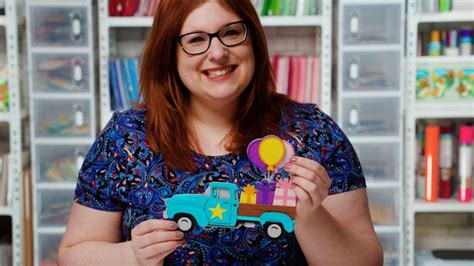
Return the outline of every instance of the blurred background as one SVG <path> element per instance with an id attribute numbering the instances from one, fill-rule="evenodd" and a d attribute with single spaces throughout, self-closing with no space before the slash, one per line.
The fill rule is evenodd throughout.
<path id="1" fill-rule="evenodd" d="M 384 265 L 474 265 L 474 204 L 472 198 L 474 99 L 474 0 L 252 0 L 264 26 L 278 89 L 298 101 L 315 103 L 338 122 L 353 144 L 361 161 L 367 182 L 371 216 L 384 249 Z M 139 102 L 137 73 L 140 66 L 140 55 L 160 0 L 0 0 L 0 265 L 56 265 L 58 245 L 64 231 L 72 201 L 77 173 L 93 140 L 115 111 L 129 108 L 133 102 Z"/>

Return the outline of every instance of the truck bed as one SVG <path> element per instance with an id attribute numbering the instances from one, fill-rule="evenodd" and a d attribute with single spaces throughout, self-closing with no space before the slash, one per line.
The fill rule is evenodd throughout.
<path id="1" fill-rule="evenodd" d="M 240 203 L 238 211 L 238 215 L 250 216 L 259 217 L 262 213 L 269 212 L 279 212 L 284 213 L 288 215 L 294 220 L 296 215 L 296 207 L 282 206 L 278 206 L 259 204 L 252 204 Z"/>

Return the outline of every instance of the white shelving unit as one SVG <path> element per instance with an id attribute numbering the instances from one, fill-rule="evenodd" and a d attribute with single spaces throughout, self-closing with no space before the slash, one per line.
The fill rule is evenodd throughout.
<path id="1" fill-rule="evenodd" d="M 64 232 L 73 198 L 77 174 L 86 153 L 97 134 L 94 59 L 94 45 L 92 0 L 73 0 L 65 1 L 43 0 L 28 0 L 26 8 L 27 16 L 27 32 L 30 108 L 32 167 L 33 227 L 33 238 L 34 266 L 49 263 L 56 264 L 58 246 Z"/>
<path id="2" fill-rule="evenodd" d="M 337 71 L 337 120 L 355 148 L 362 165 L 367 184 L 367 190 L 370 210 L 375 229 L 384 249 L 384 265 L 403 265 L 403 246 L 404 241 L 403 224 L 403 115 L 404 54 L 405 1 L 399 0 L 378 1 L 374 0 L 338 0 Z"/>
<path id="3" fill-rule="evenodd" d="M 301 30 L 302 37 L 306 37 L 308 33 L 317 37 L 316 47 L 311 47 L 312 51 L 320 57 L 320 88 L 321 94 L 320 99 L 320 108 L 330 115 L 331 111 L 331 61 L 332 1 L 328 0 L 321 0 L 321 14 L 313 16 L 287 16 L 261 17 L 261 22 L 267 32 L 275 37 L 275 50 L 278 50 L 285 33 L 294 28 Z M 112 115 L 109 86 L 109 70 L 108 63 L 110 58 L 114 55 L 120 55 L 120 50 L 124 46 L 118 36 L 121 30 L 142 29 L 145 31 L 151 27 L 153 21 L 153 17 L 110 17 L 108 14 L 108 0 L 99 0 L 98 4 L 99 12 L 99 52 L 100 96 L 101 128 L 108 122 Z M 135 42 L 136 46 L 143 47 L 144 36 L 141 36 L 142 39 Z M 272 38 L 269 39 L 270 52 L 272 52 Z M 126 41 L 130 41 L 131 36 Z"/>
<path id="4" fill-rule="evenodd" d="M 12 231 L 13 265 L 24 265 L 23 243 L 24 239 L 23 222 L 23 192 L 22 133 L 22 121 L 25 117 L 22 108 L 20 83 L 19 42 L 19 27 L 21 24 L 22 16 L 19 12 L 21 8 L 21 1 L 9 0 L 5 0 L 5 15 L 0 16 L 0 27 L 4 28 L 5 52 L 6 57 L 5 68 L 9 71 L 8 80 L 8 86 L 10 103 L 8 112 L 0 112 L 0 123 L 8 123 L 9 127 L 9 137 L 6 141 L 8 142 L 10 158 L 9 161 L 8 179 L 11 187 L 11 202 L 9 206 L 4 207 L 0 207 L 0 216 L 10 216 L 12 224 L 11 233 Z M 5 231 L 5 228 L 0 229 Z"/>
<path id="5" fill-rule="evenodd" d="M 407 234 L 405 253 L 407 254 L 406 258 L 405 265 L 415 265 L 415 241 L 416 243 L 415 234 L 416 214 L 427 213 L 438 213 L 436 214 L 448 213 L 452 214 L 459 213 L 474 213 L 474 202 L 468 203 L 458 203 L 456 199 L 440 199 L 435 203 L 428 203 L 421 199 L 416 198 L 415 184 L 416 156 L 416 122 L 420 119 L 448 119 L 461 118 L 470 120 L 474 118 L 474 99 L 456 102 L 417 102 L 416 97 L 416 73 L 418 65 L 438 65 L 443 66 L 451 64 L 468 64 L 474 62 L 474 56 L 439 56 L 435 57 L 425 56 L 417 56 L 417 37 L 420 24 L 429 24 L 442 25 L 446 23 L 474 23 L 474 12 L 464 11 L 458 11 L 439 13 L 421 14 L 416 10 L 417 4 L 417 0 L 407 0 L 407 47 L 406 88 L 406 105 L 405 138 L 406 147 L 405 156 L 405 175 L 406 179 L 405 186 L 406 208 L 405 229 Z M 445 242 L 450 243 L 444 236 Z"/>

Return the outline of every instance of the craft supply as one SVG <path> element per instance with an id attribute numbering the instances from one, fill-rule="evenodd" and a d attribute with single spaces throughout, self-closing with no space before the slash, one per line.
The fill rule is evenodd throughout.
<path id="1" fill-rule="evenodd" d="M 429 56 L 439 56 L 441 55 L 441 51 L 440 32 L 437 30 L 432 30 L 430 34 L 430 42 L 428 46 L 428 52 Z"/>
<path id="2" fill-rule="evenodd" d="M 425 181 L 425 201 L 430 202 L 436 202 L 438 199 L 438 191 L 439 183 L 438 185 L 439 163 L 439 136 L 440 130 L 439 126 L 435 125 L 428 125 L 425 130 L 425 172 L 426 176 Z"/>
<path id="3" fill-rule="evenodd" d="M 472 31 L 471 31 L 467 29 L 462 29 L 460 33 L 459 43 L 460 49 L 460 54 L 463 55 L 468 56 L 472 54 L 471 52 L 473 39 L 472 38 Z"/>
<path id="4" fill-rule="evenodd" d="M 453 151 L 452 128 L 451 126 L 442 126 L 440 130 L 441 131 L 440 138 L 439 158 L 440 176 L 440 184 L 439 197 L 447 199 L 447 198 L 451 198 L 452 194 L 451 183 L 451 175 L 453 164 L 453 157 L 452 155 Z"/>
<path id="5" fill-rule="evenodd" d="M 459 138 L 458 175 L 459 180 L 458 187 L 458 202 L 470 202 L 472 198 L 472 147 L 471 147 L 473 140 L 473 126 L 460 126 Z"/>

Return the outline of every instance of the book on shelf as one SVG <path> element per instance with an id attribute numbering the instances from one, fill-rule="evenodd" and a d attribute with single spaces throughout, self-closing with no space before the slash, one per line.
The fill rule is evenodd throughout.
<path id="1" fill-rule="evenodd" d="M 138 70 L 138 60 L 134 58 L 127 58 L 123 59 L 109 59 L 109 77 L 111 106 L 112 110 L 121 110 L 129 108 L 131 104 L 140 100 L 139 97 Z"/>
<path id="2" fill-rule="evenodd" d="M 277 92 L 288 95 L 291 98 L 300 102 L 306 102 L 319 103 L 320 97 L 319 63 L 319 58 L 316 56 L 290 56 L 276 55 L 272 57 L 272 65 L 276 83 Z"/>

